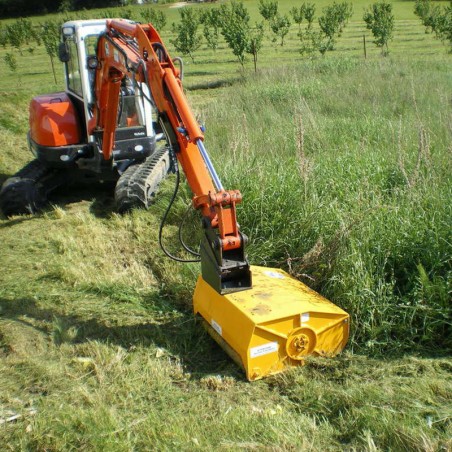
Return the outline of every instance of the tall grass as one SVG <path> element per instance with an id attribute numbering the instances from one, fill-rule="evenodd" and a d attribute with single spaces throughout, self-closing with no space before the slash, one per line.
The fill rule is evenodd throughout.
<path id="1" fill-rule="evenodd" d="M 446 93 L 452 88 L 445 66 L 395 62 L 390 60 L 369 63 L 344 59 L 301 64 L 290 70 L 264 70 L 258 79 L 246 80 L 225 100 L 208 108 L 208 141 L 228 187 L 240 187 L 245 198 L 239 214 L 242 227 L 251 237 L 250 256 L 253 263 L 281 265 L 349 311 L 353 317 L 352 347 L 376 352 L 398 349 L 408 350 L 414 346 L 447 347 L 452 345 L 450 323 L 451 260 L 452 188 L 450 175 L 451 131 L 449 126 L 452 112 Z"/>

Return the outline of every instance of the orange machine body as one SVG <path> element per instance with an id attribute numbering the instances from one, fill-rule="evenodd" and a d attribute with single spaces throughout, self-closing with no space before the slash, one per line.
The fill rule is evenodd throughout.
<path id="1" fill-rule="evenodd" d="M 251 287 L 251 275 L 245 253 L 246 237 L 240 232 L 236 217 L 236 206 L 243 198 L 238 190 L 224 190 L 204 147 L 204 134 L 190 107 L 183 90 L 180 69 L 176 67 L 158 33 L 151 24 L 139 24 L 119 19 L 113 19 L 106 22 L 106 32 L 100 35 L 97 47 L 97 60 L 95 82 L 96 99 L 93 105 L 92 116 L 88 121 L 88 134 L 102 134 L 101 147 L 104 160 L 110 161 L 114 152 L 118 110 L 120 103 L 121 85 L 126 78 L 148 86 L 155 108 L 159 114 L 159 124 L 169 135 L 170 144 L 193 192 L 193 206 L 201 212 L 205 234 L 201 243 L 200 256 L 205 280 L 220 293 L 232 292 L 236 290 L 245 290 Z"/>
<path id="2" fill-rule="evenodd" d="M 80 143 L 81 139 L 79 121 L 76 109 L 66 93 L 63 92 L 38 96 L 33 99 L 30 104 L 30 114 L 29 118 L 30 124 L 30 136 L 32 140 L 40 146 L 51 147 L 67 146 Z"/>

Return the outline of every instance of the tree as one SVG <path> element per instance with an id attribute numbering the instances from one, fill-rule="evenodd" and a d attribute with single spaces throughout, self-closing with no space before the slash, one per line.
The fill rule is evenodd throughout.
<path id="1" fill-rule="evenodd" d="M 283 46 L 285 36 L 289 33 L 291 23 L 287 15 L 282 16 L 278 13 L 270 22 L 271 29 L 275 35 L 281 39 L 280 45 Z"/>
<path id="2" fill-rule="evenodd" d="M 431 31 L 435 32 L 437 38 L 441 39 L 444 42 L 448 42 L 452 47 L 452 2 L 449 7 L 442 8 L 437 5 L 432 5 L 431 0 L 416 0 L 414 13 L 419 17 L 426 28 L 426 32 Z"/>
<path id="3" fill-rule="evenodd" d="M 150 23 L 160 32 L 165 26 L 167 22 L 167 18 L 163 11 L 157 10 L 153 8 L 147 8 L 142 10 L 140 14 L 143 19 L 146 23 Z"/>
<path id="4" fill-rule="evenodd" d="M 1 24 L 0 25 L 0 44 L 5 50 L 7 43 L 8 45 L 8 38 L 7 31 L 3 28 Z"/>
<path id="5" fill-rule="evenodd" d="M 14 54 L 12 53 L 7 52 L 3 58 L 4 61 L 12 73 L 16 73 L 18 67 L 17 60 Z M 21 78 L 20 73 L 19 71 L 18 78 L 18 84 L 21 85 Z"/>
<path id="6" fill-rule="evenodd" d="M 305 18 L 307 22 L 309 31 L 311 29 L 315 14 L 315 5 L 310 3 L 304 3 L 299 7 L 293 7 L 290 12 L 295 23 L 299 24 L 299 33 L 301 33 L 301 24 Z"/>
<path id="7" fill-rule="evenodd" d="M 216 8 L 211 9 L 207 10 L 201 15 L 201 22 L 203 25 L 203 34 L 206 41 L 208 47 L 215 51 L 217 50 L 219 40 L 221 25 L 222 27 L 222 22 L 220 10 Z"/>
<path id="8" fill-rule="evenodd" d="M 257 72 L 257 60 L 258 54 L 262 47 L 263 40 L 264 34 L 264 27 L 263 23 L 256 23 L 256 25 L 252 30 L 250 28 L 248 46 L 247 44 L 246 52 L 253 55 L 253 59 L 255 72 Z"/>
<path id="9" fill-rule="evenodd" d="M 259 0 L 259 7 L 258 5 L 259 12 L 266 21 L 270 24 L 273 19 L 274 19 L 278 12 L 278 3 L 277 1 L 267 0 Z"/>
<path id="10" fill-rule="evenodd" d="M 12 72 L 16 72 L 17 68 L 17 60 L 13 53 L 6 53 L 4 57 L 4 60 L 6 64 Z"/>
<path id="11" fill-rule="evenodd" d="M 221 28 L 221 32 L 226 42 L 231 49 L 233 53 L 238 59 L 243 69 L 244 68 L 245 56 L 246 53 L 253 55 L 253 59 L 255 72 L 257 72 L 257 62 L 258 54 L 262 48 L 264 33 L 264 27 L 263 23 L 256 23 L 254 27 L 251 27 L 249 13 L 242 2 L 233 0 L 229 5 L 223 4 L 220 8 Z"/>
<path id="12" fill-rule="evenodd" d="M 321 33 L 312 30 L 312 25 L 315 15 L 315 11 L 316 9 L 315 4 L 309 3 L 304 3 L 299 7 L 294 7 L 291 9 L 291 13 L 294 20 L 299 25 L 298 36 L 300 39 L 301 46 L 300 51 L 301 54 L 311 54 L 321 48 L 322 37 Z M 307 23 L 307 26 L 304 31 L 301 26 L 304 19 Z"/>
<path id="13" fill-rule="evenodd" d="M 304 19 L 304 11 L 303 4 L 301 7 L 297 8 L 298 7 L 293 7 L 290 11 L 290 13 L 294 21 L 294 23 L 298 24 L 299 28 L 299 34 L 301 31 L 301 25 Z"/>
<path id="14" fill-rule="evenodd" d="M 244 67 L 245 55 L 249 47 L 250 33 L 250 27 L 249 23 L 250 17 L 247 10 L 241 1 L 233 1 L 229 4 L 223 4 L 220 9 L 221 13 L 222 27 L 221 32 L 225 40 L 235 56 L 237 57 L 242 67 Z"/>
<path id="15" fill-rule="evenodd" d="M 53 0 L 43 0 L 34 2 L 29 0 L 0 0 L 0 18 L 15 17 L 24 17 L 33 15 L 44 14 L 51 12 L 56 12 L 60 2 Z"/>
<path id="16" fill-rule="evenodd" d="M 32 39 L 36 39 L 36 34 L 33 28 L 31 21 L 27 19 L 20 18 L 14 22 L 6 26 L 6 33 L 7 39 L 10 45 L 18 50 L 22 56 L 22 48 L 26 43 L 28 44 Z"/>
<path id="17" fill-rule="evenodd" d="M 58 12 L 63 13 L 68 13 L 68 12 L 73 10 L 73 4 L 72 0 L 62 0 L 58 8 Z"/>
<path id="18" fill-rule="evenodd" d="M 426 27 L 426 33 L 430 31 L 435 31 L 439 23 L 440 18 L 441 14 L 441 8 L 437 5 L 432 5 L 431 0 L 417 0 L 415 5 L 414 12 L 421 20 L 422 24 Z"/>
<path id="19" fill-rule="evenodd" d="M 382 55 L 388 55 L 388 41 L 393 38 L 394 22 L 394 16 L 392 12 L 392 5 L 384 1 L 372 4 L 370 10 L 366 11 L 363 18 L 366 23 L 366 27 L 371 30 L 375 39 L 375 43 L 377 46 L 382 48 Z"/>
<path id="20" fill-rule="evenodd" d="M 189 55 L 194 63 L 194 58 L 193 53 L 201 47 L 202 39 L 201 34 L 198 34 L 198 30 L 200 22 L 198 16 L 192 8 L 181 8 L 179 11 L 181 22 L 172 25 L 173 32 L 176 33 L 175 39 L 170 39 L 170 41 L 174 46 L 178 52 L 180 52 L 184 55 Z"/>
<path id="21" fill-rule="evenodd" d="M 304 32 L 302 31 L 298 34 L 300 41 L 301 45 L 300 52 L 303 55 L 308 55 L 312 54 L 317 51 L 323 52 L 322 51 L 324 47 L 321 46 L 323 45 L 322 34 L 319 32 L 315 31 L 308 27 Z"/>
<path id="22" fill-rule="evenodd" d="M 312 24 L 314 20 L 316 7 L 315 8 L 315 4 L 311 3 L 303 3 L 302 7 L 304 7 L 304 16 L 306 20 L 308 23 L 308 30 L 312 29 Z"/>
<path id="23" fill-rule="evenodd" d="M 451 2 L 450 6 L 444 8 L 443 13 L 439 15 L 437 26 L 436 24 L 435 32 L 437 35 L 437 37 L 448 43 L 452 46 L 452 3 Z M 451 47 L 450 51 L 452 52 L 452 47 Z"/>
<path id="24" fill-rule="evenodd" d="M 133 12 L 131 8 L 122 8 L 119 10 L 119 14 L 117 11 L 114 17 L 118 17 L 125 19 L 133 20 Z"/>
<path id="25" fill-rule="evenodd" d="M 323 11 L 323 15 L 319 19 L 319 25 L 324 38 L 320 47 L 319 50 L 323 53 L 328 50 L 333 50 L 337 37 L 340 36 L 349 19 L 351 18 L 353 10 L 352 4 L 345 2 L 339 4 L 334 2 L 333 4 L 326 7 Z"/>
<path id="26" fill-rule="evenodd" d="M 60 38 L 60 29 L 59 22 L 49 20 L 44 22 L 41 26 L 41 38 L 51 62 L 51 65 L 55 83 L 56 85 L 57 81 L 54 63 L 54 59 L 58 54 L 58 49 Z"/>

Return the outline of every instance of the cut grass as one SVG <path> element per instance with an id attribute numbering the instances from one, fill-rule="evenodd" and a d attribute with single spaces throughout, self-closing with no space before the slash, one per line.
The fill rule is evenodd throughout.
<path id="1" fill-rule="evenodd" d="M 79 449 L 102 450 L 158 449 L 207 450 L 269 449 L 360 450 L 446 450 L 450 445 L 450 361 L 439 359 L 402 358 L 395 361 L 376 360 L 347 354 L 333 361 L 313 360 L 304 368 L 250 385 L 246 383 L 222 354 L 192 326 L 185 324 L 192 338 L 198 336 L 197 345 L 203 361 L 192 367 L 180 363 L 179 356 L 162 346 L 157 348 L 149 342 L 150 324 L 140 333 L 139 327 L 133 330 L 135 344 L 131 344 L 124 333 L 117 337 L 118 325 L 107 327 L 109 342 L 92 335 L 106 329 L 102 321 L 91 334 L 80 333 L 75 344 L 65 342 L 58 346 L 51 344 L 44 334 L 22 322 L 17 324 L 9 337 L 5 327 L 3 342 L 8 341 L 10 350 L 0 362 L 2 390 L 1 402 L 4 412 L 22 414 L 20 421 L 2 426 L 3 446 L 11 449 L 24 448 L 55 450 Z M 214 375 L 204 371 L 209 361 Z M 157 328 L 168 329 L 162 322 Z M 37 412 L 31 416 L 29 408 Z"/>

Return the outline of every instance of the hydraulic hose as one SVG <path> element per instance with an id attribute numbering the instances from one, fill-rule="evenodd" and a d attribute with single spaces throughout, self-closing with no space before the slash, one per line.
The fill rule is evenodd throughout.
<path id="1" fill-rule="evenodd" d="M 179 188 L 180 182 L 180 173 L 177 158 L 171 148 L 170 152 L 171 160 L 172 158 L 176 176 L 176 182 L 174 191 L 169 204 L 162 218 L 159 229 L 159 244 L 161 248 L 165 255 L 175 261 L 183 263 L 199 263 L 201 259 L 183 259 L 173 255 L 166 249 L 163 243 L 162 237 L 163 233 L 163 229 L 170 211 L 177 196 Z M 195 255 L 198 255 L 187 248 L 183 242 L 184 248 L 188 251 Z"/>

